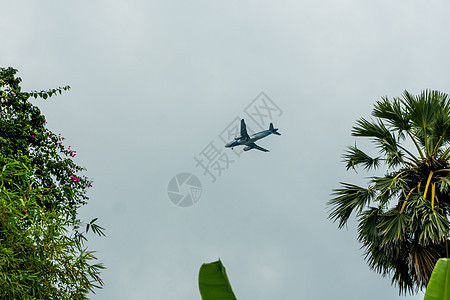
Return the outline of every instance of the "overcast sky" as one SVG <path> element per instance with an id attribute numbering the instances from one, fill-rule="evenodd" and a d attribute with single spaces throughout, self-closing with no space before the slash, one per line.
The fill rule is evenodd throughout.
<path id="1" fill-rule="evenodd" d="M 17 68 L 26 90 L 38 90 L 70 85 L 70 91 L 46 101 L 35 101 L 46 116 L 50 129 L 65 136 L 67 143 L 77 150 L 76 162 L 88 169 L 87 175 L 94 179 L 90 203 L 79 212 L 85 221 L 97 217 L 108 233 L 106 238 L 90 237 L 89 246 L 108 267 L 102 275 L 106 286 L 91 299 L 200 299 L 197 280 L 200 264 L 222 259 L 237 299 L 398 299 L 398 288 L 368 268 L 356 238 L 355 221 L 342 231 L 327 218 L 326 202 L 340 181 L 364 184 L 365 173 L 346 172 L 341 156 L 346 146 L 355 144 L 350 129 L 358 118 L 370 115 L 374 102 L 384 96 L 399 96 L 406 89 L 414 94 L 425 88 L 449 92 L 450 64 L 450 3 L 446 1 L 361 1 L 354 0 L 332 1 L 137 1 L 17 1 L 3 1 L 0 22 L 0 66 Z M 249 127 L 257 131 L 273 122 L 282 135 L 268 137 L 258 142 L 268 153 L 254 150 L 237 155 L 224 147 L 222 132 L 233 138 L 232 122 L 244 117 Z M 201 195 L 197 202 L 188 207 L 179 207 L 169 200 L 168 184 L 179 173 L 190 173 L 201 182 Z M 205 153 L 213 154 L 215 149 L 221 150 L 214 156 L 223 169 L 219 171 L 212 162 L 207 173 L 194 159 L 208 163 Z M 401 299 L 423 299 L 422 293 Z M 179 194 L 190 192 L 184 184 Z"/>

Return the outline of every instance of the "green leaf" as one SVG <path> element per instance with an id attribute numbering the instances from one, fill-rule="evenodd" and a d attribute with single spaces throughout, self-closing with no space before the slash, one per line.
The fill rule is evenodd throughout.
<path id="1" fill-rule="evenodd" d="M 380 150 L 381 153 L 385 154 L 386 158 L 386 162 L 390 168 L 391 167 L 404 163 L 403 159 L 404 155 L 397 143 L 395 135 L 389 131 L 389 130 L 381 120 L 376 121 L 369 121 L 361 117 L 356 123 L 352 130 L 352 135 L 359 137 L 367 137 L 377 144 L 377 146 Z"/>
<path id="2" fill-rule="evenodd" d="M 380 164 L 380 158 L 378 157 L 373 158 L 368 155 L 358 148 L 356 146 L 349 146 L 347 151 L 346 152 L 343 156 L 344 160 L 347 164 L 346 165 L 347 171 L 351 168 L 355 169 L 356 166 L 361 165 L 363 166 L 363 168 L 368 170 L 374 168 L 372 169 L 376 169 Z"/>
<path id="3" fill-rule="evenodd" d="M 383 239 L 383 243 L 388 243 L 392 242 L 395 243 L 401 240 L 406 239 L 407 235 L 407 229 L 409 222 L 410 217 L 404 214 L 399 213 L 398 209 L 393 209 L 380 216 L 380 222 L 378 225 L 378 229 Z"/>
<path id="4" fill-rule="evenodd" d="M 436 264 L 433 271 L 428 284 L 425 295 L 424 300 L 444 300 L 450 299 L 450 259 L 444 258 L 440 258 Z"/>
<path id="5" fill-rule="evenodd" d="M 237 300 L 232 290 L 230 283 L 226 274 L 225 268 L 220 260 L 210 263 L 203 264 L 200 269 L 199 274 L 199 290 L 203 300 Z"/>
<path id="6" fill-rule="evenodd" d="M 369 204 L 374 195 L 372 188 L 367 189 L 351 184 L 345 183 L 341 183 L 342 188 L 333 190 L 333 193 L 336 197 L 330 200 L 327 204 L 328 206 L 332 206 L 332 209 L 330 213 L 329 218 L 335 221 L 339 221 L 339 228 L 342 228 L 346 223 L 352 212 L 355 211 L 358 213 L 362 211 L 367 204 Z"/>
<path id="7" fill-rule="evenodd" d="M 394 99 L 391 103 L 387 97 L 383 97 L 381 101 L 377 101 L 373 110 L 372 115 L 378 118 L 382 119 L 386 121 L 396 130 L 400 133 L 404 131 L 409 131 L 411 127 L 410 122 L 410 117 L 408 113 L 403 110 L 401 103 L 399 99 Z"/>
<path id="8" fill-rule="evenodd" d="M 378 220 L 383 211 L 380 207 L 370 207 L 362 213 L 359 220 L 358 231 L 358 240 L 364 244 L 369 245 L 381 239 L 378 228 Z"/>

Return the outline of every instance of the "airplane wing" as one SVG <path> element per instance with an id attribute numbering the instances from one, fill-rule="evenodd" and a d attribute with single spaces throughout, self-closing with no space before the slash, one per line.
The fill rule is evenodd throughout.
<path id="1" fill-rule="evenodd" d="M 256 149 L 264 152 L 268 152 L 270 151 L 266 149 L 259 146 L 254 143 L 251 143 L 246 146 L 248 146 L 254 149 Z"/>
<path id="2" fill-rule="evenodd" d="M 249 137 L 249 136 L 246 129 L 246 125 L 244 119 L 242 119 L 241 122 L 241 129 L 240 136 L 243 138 L 248 139 Z"/>

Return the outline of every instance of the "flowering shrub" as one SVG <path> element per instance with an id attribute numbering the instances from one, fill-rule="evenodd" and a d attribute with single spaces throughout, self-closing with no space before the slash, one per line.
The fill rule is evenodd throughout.
<path id="1" fill-rule="evenodd" d="M 0 294 L 0 299 L 26 299 L 31 298 L 56 299 L 85 299 L 87 293 L 102 284 L 99 274 L 103 266 L 99 264 L 90 265 L 89 261 L 96 258 L 83 246 L 86 239 L 85 234 L 90 229 L 98 235 L 103 235 L 103 228 L 95 223 L 96 219 L 87 224 L 84 231 L 83 222 L 77 218 L 77 209 L 88 202 L 87 189 L 92 186 L 92 181 L 81 173 L 85 170 L 72 160 L 75 155 L 75 151 L 63 145 L 64 138 L 46 128 L 45 118 L 37 107 L 28 101 L 30 97 L 46 99 L 63 91 L 69 90 L 69 86 L 43 91 L 22 92 L 20 85 L 21 79 L 15 76 L 17 70 L 10 68 L 0 68 L 0 221 L 0 275 Z"/>

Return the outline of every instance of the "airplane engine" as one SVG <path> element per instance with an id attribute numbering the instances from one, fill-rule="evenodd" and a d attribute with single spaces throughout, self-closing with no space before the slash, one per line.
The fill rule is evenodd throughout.
<path id="1" fill-rule="evenodd" d="M 248 151 L 254 148 L 247 146 L 243 148 L 244 151 Z"/>
<path id="2" fill-rule="evenodd" d="M 234 138 L 237 142 L 237 140 L 241 139 L 241 136 L 237 136 Z"/>

